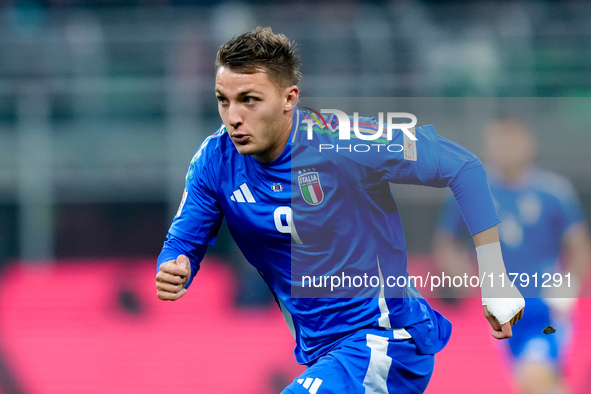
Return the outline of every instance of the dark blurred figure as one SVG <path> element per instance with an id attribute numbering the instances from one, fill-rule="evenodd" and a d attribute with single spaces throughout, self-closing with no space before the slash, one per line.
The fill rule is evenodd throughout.
<path id="1" fill-rule="evenodd" d="M 11 364 L 4 354 L 2 343 L 2 335 L 0 332 L 0 393 L 7 394 L 18 394 L 25 393 L 18 381 L 11 367 L 10 366 Z M 0 284 L 8 261 L 10 239 L 10 229 L 0 223 Z"/>

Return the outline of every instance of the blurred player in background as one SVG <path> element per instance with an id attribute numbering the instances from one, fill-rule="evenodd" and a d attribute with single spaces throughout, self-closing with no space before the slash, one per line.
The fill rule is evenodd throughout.
<path id="1" fill-rule="evenodd" d="M 590 258 L 589 238 L 583 214 L 572 186 L 564 177 L 538 169 L 533 164 L 537 145 L 532 132 L 519 120 L 506 118 L 492 123 L 485 130 L 486 157 L 490 160 L 488 168 L 492 193 L 501 221 L 499 230 L 504 259 L 508 273 L 518 273 L 529 279 L 528 285 L 520 287 L 522 294 L 526 297 L 527 309 L 523 319 L 513 330 L 513 337 L 507 341 L 514 360 L 516 385 L 522 393 L 558 393 L 567 392 L 560 376 L 560 356 L 565 344 L 561 339 L 568 331 L 567 318 L 575 304 L 580 282 L 586 274 Z M 449 199 L 444 207 L 434 241 L 434 255 L 441 269 L 452 275 L 461 275 L 474 270 L 463 234 L 467 230 L 462 216 L 453 199 Z M 555 272 L 565 274 L 570 273 L 570 287 L 554 288 L 542 288 L 542 274 Z M 557 334 L 547 335 L 541 331 L 548 325 L 552 325 L 558 329 Z M 458 297 L 469 296 L 461 289 L 446 289 L 453 292 Z M 525 285 L 518 277 L 515 283 Z M 537 287 L 533 279 L 537 272 Z"/>
<path id="2" fill-rule="evenodd" d="M 165 300 L 176 300 L 184 296 L 209 245 L 214 243 L 223 215 L 234 239 L 246 258 L 258 270 L 273 294 L 294 336 L 296 361 L 309 367 L 285 389 L 283 393 L 391 393 L 424 391 L 432 374 L 435 354 L 445 346 L 451 333 L 451 324 L 423 299 L 412 284 L 401 287 L 384 287 L 384 278 L 407 278 L 407 252 L 400 217 L 389 187 L 389 182 L 408 183 L 451 188 L 457 197 L 476 244 L 480 263 L 504 273 L 496 225 L 499 221 L 494 208 L 484 169 L 479 159 L 463 148 L 437 135 L 432 126 L 412 128 L 418 141 L 416 145 L 396 129 L 391 142 L 398 147 L 408 144 L 410 150 L 390 152 L 382 145 L 381 153 L 361 154 L 346 149 L 320 152 L 319 146 L 339 145 L 338 133 L 330 133 L 323 125 L 339 128 L 337 116 L 315 118 L 313 113 L 298 109 L 299 62 L 288 39 L 265 28 L 258 28 L 233 39 L 222 46 L 217 54 L 215 92 L 223 124 L 217 132 L 206 139 L 195 155 L 187 173 L 185 193 L 158 260 L 156 283 L 158 298 Z M 511 337 L 511 326 L 521 317 L 524 301 L 518 291 L 512 293 L 513 298 L 500 300 L 483 291 L 485 314 L 499 339 Z M 383 285 L 350 290 L 351 285 L 338 286 L 331 295 L 327 288 L 311 297 L 294 297 L 291 292 L 304 290 L 305 280 L 296 274 L 339 276 L 346 273 L 378 278 Z M 375 119 L 361 118 L 358 122 L 366 133 L 376 134 L 378 125 Z M 241 335 L 240 322 L 236 320 L 236 335 Z M 312 141 L 307 137 L 310 126 L 313 133 Z"/>

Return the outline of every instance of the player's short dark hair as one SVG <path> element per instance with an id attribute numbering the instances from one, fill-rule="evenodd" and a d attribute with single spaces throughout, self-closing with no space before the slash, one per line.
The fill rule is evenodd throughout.
<path id="1" fill-rule="evenodd" d="M 255 29 L 233 38 L 219 48 L 216 58 L 216 71 L 221 67 L 226 67 L 235 72 L 246 73 L 252 73 L 266 71 L 271 81 L 280 87 L 286 87 L 298 84 L 301 76 L 299 69 L 300 60 L 295 51 L 295 46 L 284 34 L 274 34 L 270 27 L 257 27 Z"/>

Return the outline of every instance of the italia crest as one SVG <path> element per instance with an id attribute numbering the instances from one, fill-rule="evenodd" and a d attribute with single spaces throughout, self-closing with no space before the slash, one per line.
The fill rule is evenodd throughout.
<path id="1" fill-rule="evenodd" d="M 298 183 L 302 197 L 308 204 L 313 205 L 317 205 L 321 203 L 324 198 L 324 194 L 321 186 L 318 172 L 308 170 L 300 170 L 298 177 Z"/>

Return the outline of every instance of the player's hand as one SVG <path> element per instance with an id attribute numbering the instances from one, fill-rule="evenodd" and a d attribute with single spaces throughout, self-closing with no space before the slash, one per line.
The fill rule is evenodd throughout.
<path id="1" fill-rule="evenodd" d="M 487 305 L 483 306 L 485 316 L 489 322 L 494 331 L 490 332 L 492 336 L 497 339 L 504 339 L 512 337 L 512 327 L 518 320 L 522 318 L 524 311 L 524 307 L 514 316 L 508 321 L 502 324 L 498 320 L 488 309 Z"/>
<path id="2" fill-rule="evenodd" d="M 474 235 L 479 271 L 479 277 L 482 278 L 481 289 L 482 302 L 485 316 L 494 330 L 491 334 L 497 339 L 503 339 L 512 337 L 512 327 L 523 315 L 523 310 L 525 306 L 525 301 L 519 290 L 510 280 L 507 275 L 503 259 L 497 228 L 495 226 Z"/>
<path id="3" fill-rule="evenodd" d="M 176 260 L 168 261 L 160 265 L 160 269 L 156 277 L 157 296 L 162 300 L 176 300 L 182 297 L 188 290 L 184 288 L 191 276 L 191 265 L 189 259 L 184 255 L 179 255 Z"/>
<path id="4" fill-rule="evenodd" d="M 525 305 L 525 300 L 519 291 L 515 286 L 501 286 L 497 288 L 486 285 L 482 287 L 482 302 L 484 309 L 484 314 L 493 329 L 492 336 L 497 339 L 503 339 L 512 337 L 512 326 L 522 317 Z M 505 272 L 505 282 L 500 283 L 507 283 L 508 279 Z M 484 296 L 489 294 L 489 297 Z"/>

